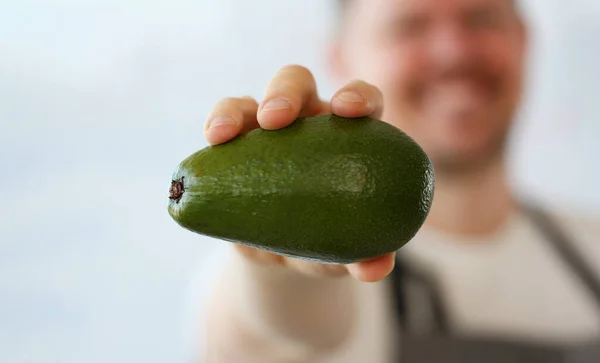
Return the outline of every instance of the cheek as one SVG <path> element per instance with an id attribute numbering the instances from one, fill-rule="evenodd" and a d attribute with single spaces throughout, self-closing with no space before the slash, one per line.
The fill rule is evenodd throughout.
<path id="1" fill-rule="evenodd" d="M 496 72 L 498 84 L 498 91 L 495 99 L 488 111 L 492 114 L 492 120 L 488 126 L 489 132 L 494 133 L 503 133 L 507 131 L 517 110 L 522 95 L 523 69 L 523 55 L 520 48 L 512 44 L 504 44 L 503 47 L 497 47 L 495 52 L 491 52 L 488 56 L 490 65 Z M 499 48 L 503 52 L 498 52 Z"/>
<path id="2" fill-rule="evenodd" d="M 377 79 L 376 87 L 377 85 L 384 95 L 384 110 L 383 119 L 407 132 L 410 136 L 418 138 L 418 121 L 419 114 L 418 103 L 416 99 L 415 86 L 419 84 L 419 80 L 425 73 L 423 69 L 423 63 L 409 53 L 396 51 L 383 54 L 379 63 L 380 67 L 373 69 L 374 75 L 373 79 Z"/>
<path id="3" fill-rule="evenodd" d="M 424 59 L 414 52 L 401 49 L 399 50 L 391 50 L 382 54 L 381 57 L 380 66 L 378 70 L 381 79 L 388 84 L 400 91 L 406 90 L 419 76 L 423 74 L 424 66 Z"/>
<path id="4" fill-rule="evenodd" d="M 407 83 L 411 75 L 416 74 L 419 63 L 416 59 L 415 52 L 410 51 L 401 48 L 383 44 L 379 44 L 363 49 L 360 54 L 355 54 L 354 59 L 354 65 L 355 75 L 379 87 L 382 91 L 387 90 L 391 91 L 400 87 Z"/>
<path id="5" fill-rule="evenodd" d="M 521 80 L 523 56 L 521 48 L 515 42 L 501 41 L 494 43 L 490 42 L 486 48 L 486 51 L 484 52 L 485 60 L 489 70 L 495 73 L 502 85 L 506 88 L 518 88 Z"/>

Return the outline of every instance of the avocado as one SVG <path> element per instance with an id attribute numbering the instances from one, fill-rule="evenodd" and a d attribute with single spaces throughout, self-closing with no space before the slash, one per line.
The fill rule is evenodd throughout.
<path id="1" fill-rule="evenodd" d="M 169 215 L 182 227 L 199 234 L 225 241 L 243 244 L 285 256 L 326 263 L 350 263 L 375 257 L 397 250 L 413 238 L 424 222 L 432 204 L 435 179 L 432 163 L 420 146 L 401 130 L 385 122 L 368 117 L 348 118 L 328 114 L 299 118 L 289 126 L 278 130 L 255 129 L 223 144 L 207 147 L 192 154 L 179 164 L 172 176 L 168 208 Z"/>

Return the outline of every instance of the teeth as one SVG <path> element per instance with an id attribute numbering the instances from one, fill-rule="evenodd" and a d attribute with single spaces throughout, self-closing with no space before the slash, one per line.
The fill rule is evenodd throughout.
<path id="1" fill-rule="evenodd" d="M 441 117 L 449 117 L 468 114 L 477 110 L 482 104 L 485 101 L 481 90 L 472 83 L 474 82 L 458 81 L 457 82 L 437 84 L 432 86 L 426 91 L 426 95 L 424 99 L 425 103 L 425 110 L 434 116 Z"/>

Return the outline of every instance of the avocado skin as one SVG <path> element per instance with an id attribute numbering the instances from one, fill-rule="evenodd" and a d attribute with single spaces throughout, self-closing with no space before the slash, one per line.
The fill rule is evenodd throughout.
<path id="1" fill-rule="evenodd" d="M 431 161 L 419 145 L 401 130 L 382 121 L 367 117 L 350 119 L 328 114 L 310 117 L 299 118 L 288 127 L 277 130 L 255 129 L 226 143 L 207 147 L 191 155 L 180 163 L 172 176 L 172 180 L 183 180 L 184 191 L 179 200 L 169 199 L 168 212 L 181 227 L 202 235 L 250 246 L 282 255 L 324 263 L 351 263 L 375 257 L 397 250 L 413 238 L 426 219 L 433 201 L 435 176 Z"/>

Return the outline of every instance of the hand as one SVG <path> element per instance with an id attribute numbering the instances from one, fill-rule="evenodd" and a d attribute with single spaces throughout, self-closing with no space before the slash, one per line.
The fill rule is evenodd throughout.
<path id="1" fill-rule="evenodd" d="M 250 97 L 228 98 L 219 101 L 210 113 L 204 128 L 204 136 L 210 144 L 214 145 L 226 142 L 240 134 L 259 127 L 264 129 L 275 130 L 288 126 L 298 117 L 330 113 L 349 118 L 368 116 L 379 118 L 383 107 L 382 95 L 377 88 L 362 81 L 353 81 L 337 91 L 329 102 L 321 100 L 318 95 L 314 78 L 311 72 L 304 67 L 294 65 L 284 67 L 278 71 L 268 84 L 263 99 L 260 103 Z M 394 267 L 395 252 L 367 261 L 344 265 L 321 264 L 282 256 L 239 244 L 234 244 L 235 248 L 244 256 L 255 262 L 274 265 L 283 265 L 312 276 L 343 276 L 349 274 L 358 280 L 370 282 L 381 280 L 389 274 Z"/>

